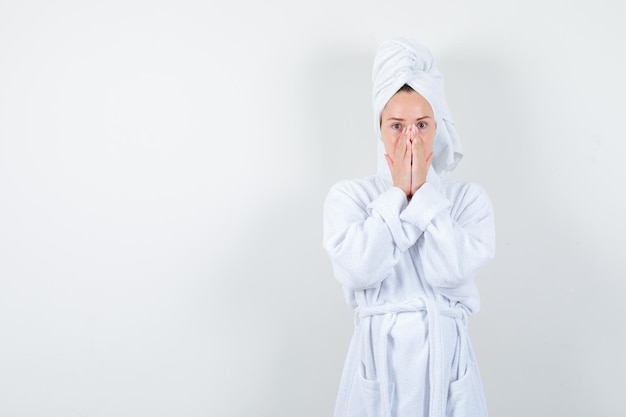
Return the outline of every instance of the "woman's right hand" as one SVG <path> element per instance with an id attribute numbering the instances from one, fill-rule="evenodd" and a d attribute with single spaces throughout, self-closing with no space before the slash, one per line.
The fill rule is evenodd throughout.
<path id="1" fill-rule="evenodd" d="M 403 190 L 408 198 L 412 195 L 412 172 L 411 168 L 412 148 L 413 124 L 403 130 L 398 139 L 398 141 L 392 156 L 385 154 L 386 159 L 392 176 L 393 185 Z"/>

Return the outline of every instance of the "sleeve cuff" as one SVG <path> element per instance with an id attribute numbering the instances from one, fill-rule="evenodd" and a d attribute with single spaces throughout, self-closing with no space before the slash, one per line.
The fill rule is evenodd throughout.
<path id="1" fill-rule="evenodd" d="M 400 213 L 407 208 L 408 201 L 406 195 L 400 188 L 394 186 L 383 193 L 368 205 L 368 209 L 372 212 L 381 217 L 387 226 L 397 247 L 402 251 L 407 250 L 410 246 L 414 244 L 420 233 L 415 226 L 411 226 L 406 229 L 400 219 Z"/>
<path id="2" fill-rule="evenodd" d="M 412 197 L 410 201 L 399 216 L 401 220 L 414 224 L 423 231 L 425 230 L 435 216 L 441 211 L 450 207 L 451 203 L 437 190 L 433 184 L 426 182 L 420 188 Z"/>
<path id="3" fill-rule="evenodd" d="M 368 208 L 375 210 L 385 219 L 397 218 L 400 213 L 407 207 L 408 201 L 405 193 L 400 188 L 393 186 L 383 193 L 369 204 Z"/>

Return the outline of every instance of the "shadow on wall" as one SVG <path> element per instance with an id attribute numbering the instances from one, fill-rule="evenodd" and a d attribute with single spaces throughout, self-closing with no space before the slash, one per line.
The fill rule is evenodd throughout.
<path id="1" fill-rule="evenodd" d="M 319 56 L 314 56 L 302 70 L 293 88 L 294 96 L 294 114 L 301 115 L 296 125 L 302 126 L 304 148 L 312 150 L 318 162 L 312 165 L 319 175 L 310 188 L 304 187 L 272 204 L 244 221 L 251 226 L 228 247 L 223 247 L 216 269 L 218 277 L 210 295 L 210 314 L 215 315 L 213 366 L 218 384 L 213 405 L 215 412 L 225 415 L 255 415 L 261 417 L 315 416 L 332 414 L 339 379 L 353 326 L 352 314 L 344 303 L 340 287 L 333 277 L 330 262 L 322 248 L 322 210 L 323 200 L 331 184 L 342 178 L 374 173 L 375 145 L 370 120 L 369 57 L 356 53 L 353 49 L 325 51 Z"/>
<path id="2" fill-rule="evenodd" d="M 507 63 L 498 58 L 497 52 L 472 50 L 471 54 L 464 50 L 450 50 L 437 59 L 438 67 L 444 76 L 447 99 L 461 140 L 465 155 L 454 175 L 462 180 L 476 181 L 486 187 L 491 196 L 501 198 L 493 204 L 523 200 L 529 186 L 526 182 L 525 170 L 529 169 L 530 155 L 526 153 L 528 149 L 522 145 L 526 135 L 530 134 L 528 127 L 528 118 L 532 116 L 532 111 L 526 107 L 520 89 L 524 81 Z"/>
<path id="3" fill-rule="evenodd" d="M 535 156 L 543 149 L 537 143 L 553 140 L 540 129 L 547 118 L 532 104 L 543 97 L 534 97 L 529 92 L 532 81 L 523 71 L 521 63 L 505 62 L 497 57 L 512 55 L 491 50 L 481 53 L 450 50 L 439 61 L 439 68 L 445 76 L 448 99 L 465 151 L 465 157 L 453 176 L 462 180 L 476 181 L 486 188 L 493 202 L 496 214 L 497 248 L 495 260 L 478 274 L 477 281 L 483 302 L 483 310 L 471 326 L 473 338 L 485 384 L 491 412 L 496 415 L 520 416 L 536 413 L 539 407 L 545 416 L 563 413 L 580 416 L 593 414 L 594 404 L 607 403 L 607 393 L 615 390 L 614 385 L 601 390 L 592 386 L 590 382 L 601 380 L 602 371 L 593 365 L 607 366 L 606 360 L 598 359 L 597 344 L 590 347 L 583 334 L 596 341 L 602 336 L 597 323 L 608 323 L 602 317 L 612 317 L 617 311 L 608 303 L 600 303 L 598 266 L 584 249 L 575 224 L 567 224 L 567 217 L 560 216 L 545 198 L 547 187 L 534 181 L 540 171 L 549 183 L 552 172 L 559 166 L 547 165 Z M 591 310 L 580 307 L 596 304 Z"/>
<path id="4" fill-rule="evenodd" d="M 376 141 L 372 124 L 371 68 L 375 51 L 362 51 L 354 46 L 346 45 L 345 47 L 328 50 L 311 60 L 308 68 L 304 69 L 305 79 L 301 82 L 308 89 L 302 93 L 307 97 L 307 120 L 302 122 L 311 127 L 312 136 L 308 139 L 313 142 L 320 153 L 320 183 L 324 196 L 332 184 L 339 180 L 376 174 Z"/>

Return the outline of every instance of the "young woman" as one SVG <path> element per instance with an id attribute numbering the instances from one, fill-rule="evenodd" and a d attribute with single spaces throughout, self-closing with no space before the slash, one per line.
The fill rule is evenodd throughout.
<path id="1" fill-rule="evenodd" d="M 488 416 L 476 361 L 467 335 L 467 317 L 479 310 L 479 294 L 473 278 L 478 269 L 493 257 L 495 248 L 494 217 L 491 203 L 483 188 L 475 184 L 450 181 L 446 178 L 462 158 L 461 146 L 445 100 L 442 78 L 428 49 L 408 39 L 398 38 L 381 44 L 375 59 L 373 71 L 373 95 L 375 127 L 379 142 L 379 167 L 377 176 L 340 182 L 330 189 L 324 208 L 324 246 L 331 259 L 336 277 L 342 285 L 348 305 L 355 310 L 355 330 L 349 349 L 340 385 L 334 417 L 403 417 Z"/>

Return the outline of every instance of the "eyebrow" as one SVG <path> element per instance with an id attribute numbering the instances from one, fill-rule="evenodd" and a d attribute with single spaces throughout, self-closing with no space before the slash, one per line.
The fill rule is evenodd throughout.
<path id="1" fill-rule="evenodd" d="M 401 118 L 393 117 L 392 117 L 385 119 L 388 121 L 405 121 L 405 119 Z M 414 120 L 419 121 L 425 119 L 431 118 L 432 117 L 427 115 L 416 119 Z"/>

